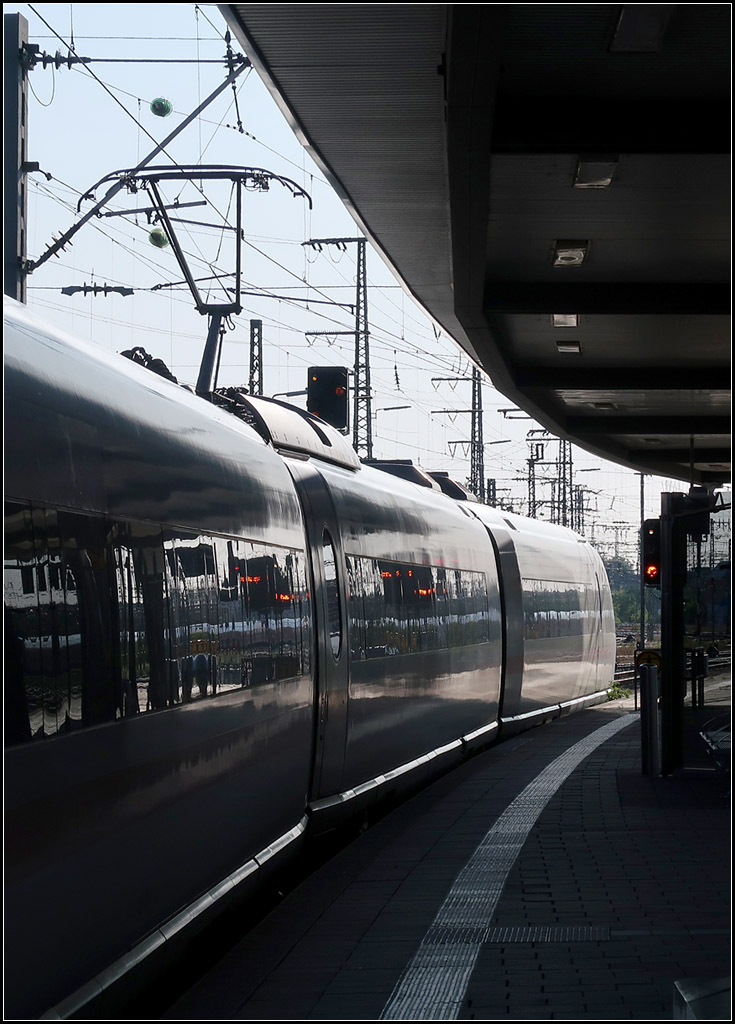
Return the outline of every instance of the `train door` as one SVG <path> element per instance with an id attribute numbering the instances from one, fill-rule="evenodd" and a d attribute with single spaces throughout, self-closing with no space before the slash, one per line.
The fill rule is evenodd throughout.
<path id="1" fill-rule="evenodd" d="M 314 800 L 339 792 L 342 784 L 346 741 L 349 670 L 344 564 L 341 536 L 332 499 L 321 475 L 312 463 L 288 462 L 304 512 L 312 575 L 314 620 L 316 632 L 315 649 L 315 729 L 313 765 L 310 798 Z"/>

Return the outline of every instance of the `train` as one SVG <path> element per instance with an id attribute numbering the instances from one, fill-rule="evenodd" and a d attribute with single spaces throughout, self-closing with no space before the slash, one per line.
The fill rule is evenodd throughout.
<path id="1" fill-rule="evenodd" d="M 315 416 L 282 402 L 226 389 L 205 397 L 132 361 L 50 327 L 21 304 L 5 300 L 5 471 L 6 1014 L 12 1018 L 66 1019 L 140 984 L 222 912 L 250 899 L 264 880 L 301 858 L 313 836 L 379 810 L 502 737 L 607 698 L 614 670 L 616 628 L 603 561 L 590 544 L 572 531 L 480 504 L 447 477 L 400 465 L 369 465 L 359 459 L 344 435 Z"/>

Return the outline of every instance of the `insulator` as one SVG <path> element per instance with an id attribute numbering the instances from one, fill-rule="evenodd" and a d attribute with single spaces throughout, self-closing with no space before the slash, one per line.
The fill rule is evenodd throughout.
<path id="1" fill-rule="evenodd" d="M 162 97 L 157 97 L 151 102 L 150 107 L 151 112 L 156 116 L 164 118 L 170 115 L 173 110 L 173 104 L 169 100 Z"/>
<path id="2" fill-rule="evenodd" d="M 169 240 L 163 229 L 157 228 L 150 232 L 148 237 L 151 244 L 160 249 L 166 248 L 169 244 Z"/>

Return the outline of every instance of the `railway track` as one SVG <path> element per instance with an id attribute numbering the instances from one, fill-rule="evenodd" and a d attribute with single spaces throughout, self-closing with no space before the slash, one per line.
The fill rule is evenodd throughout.
<path id="1" fill-rule="evenodd" d="M 614 683 L 633 683 L 635 678 L 635 669 L 634 665 L 631 661 L 630 663 L 616 664 L 614 675 Z M 719 670 L 730 666 L 731 662 L 730 652 L 708 660 L 708 669 L 710 673 L 715 669 Z"/>

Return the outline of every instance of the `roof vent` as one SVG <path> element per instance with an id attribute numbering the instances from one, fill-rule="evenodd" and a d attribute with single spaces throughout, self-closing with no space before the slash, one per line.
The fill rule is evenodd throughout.
<path id="1" fill-rule="evenodd" d="M 370 459 L 363 460 L 365 464 L 397 477 L 440 492 L 441 488 L 425 471 L 414 465 L 411 460 L 385 460 Z"/>
<path id="2" fill-rule="evenodd" d="M 479 499 L 471 492 L 467 488 L 453 480 L 446 471 L 435 471 L 428 474 L 437 483 L 444 494 L 456 500 L 478 502 Z"/>
<path id="3" fill-rule="evenodd" d="M 345 437 L 325 422 L 305 411 L 275 399 L 249 395 L 243 389 L 229 388 L 212 392 L 212 401 L 221 408 L 225 408 L 254 428 L 265 441 L 284 454 L 297 454 L 317 457 L 353 469 L 360 469 L 359 458 Z"/>

